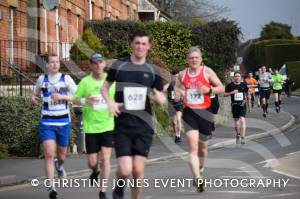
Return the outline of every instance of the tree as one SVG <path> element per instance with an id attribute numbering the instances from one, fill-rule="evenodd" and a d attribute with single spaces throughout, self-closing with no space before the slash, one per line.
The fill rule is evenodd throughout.
<path id="1" fill-rule="evenodd" d="M 217 19 L 221 13 L 228 12 L 229 8 L 228 7 L 220 6 L 215 4 L 211 1 L 207 0 L 153 0 L 153 2 L 157 4 L 161 9 L 171 15 L 175 21 L 186 22 L 191 22 L 191 20 L 195 18 L 202 19 L 205 21 L 208 21 Z"/>
<path id="2" fill-rule="evenodd" d="M 268 24 L 264 25 L 260 34 L 262 40 L 275 39 L 294 39 L 294 38 L 291 32 L 291 26 L 290 26 L 286 24 L 276 22 L 272 21 Z"/>
<path id="3" fill-rule="evenodd" d="M 71 47 L 70 51 L 71 59 L 75 61 L 75 62 L 79 64 L 81 60 L 89 60 L 90 56 L 95 52 L 99 52 L 105 56 L 108 57 L 109 53 L 105 45 L 102 44 L 102 40 L 94 34 L 93 30 L 91 28 L 87 28 L 84 32 L 82 36 L 76 40 L 75 44 Z"/>

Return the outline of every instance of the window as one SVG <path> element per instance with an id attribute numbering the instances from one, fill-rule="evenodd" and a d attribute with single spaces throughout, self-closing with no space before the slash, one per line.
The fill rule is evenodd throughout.
<path id="1" fill-rule="evenodd" d="M 67 12 L 66 23 L 66 41 L 69 42 L 69 23 L 71 15 L 71 12 L 68 8 Z"/>
<path id="2" fill-rule="evenodd" d="M 93 18 L 93 4 L 92 0 L 88 0 L 89 2 L 88 1 L 89 11 L 89 20 L 92 20 Z"/>
<path id="3" fill-rule="evenodd" d="M 9 56 L 9 62 L 12 64 L 13 63 L 14 49 L 13 50 L 14 46 L 14 8 L 10 7 L 12 8 L 9 8 L 9 25 L 10 39 Z"/>

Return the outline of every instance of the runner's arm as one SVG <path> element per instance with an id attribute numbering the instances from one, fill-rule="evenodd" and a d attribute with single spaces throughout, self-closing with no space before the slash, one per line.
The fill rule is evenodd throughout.
<path id="1" fill-rule="evenodd" d="M 166 83 L 163 87 L 163 91 L 166 92 L 167 92 L 167 90 L 170 84 L 168 83 Z"/>
<path id="2" fill-rule="evenodd" d="M 221 94 L 224 93 L 225 89 L 224 86 L 216 74 L 211 68 L 207 67 L 208 80 L 210 81 L 212 86 L 211 87 L 211 93 L 217 94 Z"/>
<path id="3" fill-rule="evenodd" d="M 38 100 L 40 97 L 41 91 L 41 87 L 44 77 L 44 75 L 41 75 L 38 79 L 35 86 L 33 90 L 33 92 L 31 96 L 31 103 L 34 105 L 38 105 Z"/>
<path id="4" fill-rule="evenodd" d="M 102 87 L 101 92 L 102 95 L 106 102 L 111 115 L 117 117 L 118 117 L 118 115 L 122 112 L 119 109 L 119 107 L 123 105 L 122 103 L 118 103 L 114 101 L 114 100 L 109 97 L 109 89 L 112 85 L 112 82 L 108 81 L 105 81 Z"/>
<path id="5" fill-rule="evenodd" d="M 166 97 L 164 93 L 164 89 L 162 81 L 162 77 L 161 77 L 159 69 L 155 67 L 155 80 L 153 85 L 152 86 L 153 95 L 153 99 L 157 104 L 162 105 L 166 102 Z"/>
<path id="6" fill-rule="evenodd" d="M 157 104 L 162 105 L 166 102 L 166 97 L 163 91 L 160 91 L 155 88 L 153 90 L 153 99 Z"/>
<path id="7" fill-rule="evenodd" d="M 111 87 L 112 83 L 113 82 L 105 81 L 103 84 L 101 91 L 101 93 L 103 97 L 106 101 L 108 103 L 112 103 L 115 101 L 109 97 L 109 88 Z"/>
<path id="8" fill-rule="evenodd" d="M 67 76 L 66 74 L 65 79 L 68 89 L 69 90 L 68 95 L 62 95 L 59 93 L 54 93 L 50 96 L 55 100 L 63 100 L 68 102 L 72 102 L 73 100 L 73 96 L 75 95 L 77 88 L 77 86 L 72 78 L 68 75 Z"/>
<path id="9" fill-rule="evenodd" d="M 73 104 L 80 105 L 78 106 L 85 105 L 86 103 L 86 99 L 84 97 L 84 90 L 85 92 L 84 85 L 84 81 L 80 81 L 80 82 L 76 91 L 75 95 L 73 99 Z"/>
<path id="10" fill-rule="evenodd" d="M 184 94 L 182 89 L 181 91 L 182 83 L 181 81 L 183 76 L 183 71 L 182 71 L 180 72 L 179 73 L 177 78 L 176 78 L 174 90 L 175 94 L 175 101 L 178 102 L 180 101 L 182 95 L 183 96 Z"/>
<path id="11" fill-rule="evenodd" d="M 226 87 L 224 94 L 224 97 L 227 97 L 231 95 L 235 94 L 235 92 L 233 89 L 232 91 L 231 84 L 228 84 Z"/>

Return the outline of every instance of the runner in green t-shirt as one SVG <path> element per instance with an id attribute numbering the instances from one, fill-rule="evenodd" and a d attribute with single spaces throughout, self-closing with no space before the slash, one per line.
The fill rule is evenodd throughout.
<path id="1" fill-rule="evenodd" d="M 276 112 L 278 113 L 280 112 L 280 108 L 282 97 L 281 93 L 283 88 L 284 79 L 282 75 L 280 73 L 279 75 L 278 69 L 275 69 L 274 74 L 272 77 L 272 79 L 273 87 L 272 85 L 273 91 L 273 95 L 275 100 Z"/>
<path id="2" fill-rule="evenodd" d="M 103 72 L 106 65 L 104 57 L 98 53 L 94 53 L 90 59 L 90 67 L 92 71 L 91 75 L 84 77 L 79 83 L 74 102 L 76 104 L 83 105 L 83 123 L 85 135 L 86 147 L 88 155 L 88 165 L 92 170 L 92 174 L 89 176 L 91 181 L 98 180 L 99 170 L 98 165 L 99 159 L 98 161 L 99 154 L 101 159 L 100 163 L 101 171 L 101 181 L 109 179 L 110 169 L 110 160 L 113 143 L 114 117 L 110 115 L 105 101 L 100 92 L 103 84 L 106 78 L 106 73 Z M 106 199 L 106 186 L 101 186 L 99 197 L 101 199 Z M 109 97 L 113 100 L 115 92 L 115 84 L 109 89 Z"/>

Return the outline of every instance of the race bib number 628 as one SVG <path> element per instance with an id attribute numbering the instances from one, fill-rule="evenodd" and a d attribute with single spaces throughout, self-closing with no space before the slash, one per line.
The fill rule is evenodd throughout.
<path id="1" fill-rule="evenodd" d="M 124 99 L 125 109 L 128 110 L 145 110 L 147 91 L 147 87 L 125 87 L 124 90 Z"/>

